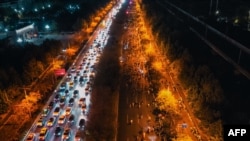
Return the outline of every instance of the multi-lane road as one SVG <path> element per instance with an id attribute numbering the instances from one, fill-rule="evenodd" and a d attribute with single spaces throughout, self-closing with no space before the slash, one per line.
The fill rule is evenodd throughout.
<path id="1" fill-rule="evenodd" d="M 122 49 L 122 53 L 124 60 L 122 63 L 122 72 L 120 90 L 119 106 L 118 133 L 118 141 L 125 141 L 144 140 L 146 141 L 151 140 L 158 141 L 162 139 L 154 132 L 155 121 L 154 120 L 154 116 L 152 113 L 153 107 L 151 105 L 153 99 L 154 99 L 153 95 L 149 93 L 149 81 L 147 75 L 144 71 L 146 66 L 145 53 L 139 44 L 136 44 L 141 41 L 135 33 L 135 25 L 137 25 L 133 19 L 135 16 L 133 12 L 131 15 L 131 11 L 135 10 L 135 1 L 132 1 L 128 7 L 126 12 L 128 12 L 125 25 L 125 31 L 122 38 L 123 45 Z M 131 23 L 132 20 L 134 24 Z"/>
<path id="2" fill-rule="evenodd" d="M 23 140 L 28 140 L 29 136 L 33 140 L 43 140 L 50 141 L 54 140 L 58 141 L 63 140 L 84 140 L 81 138 L 75 136 L 79 130 L 84 130 L 84 125 L 89 120 L 87 117 L 89 109 L 91 92 L 93 80 L 95 76 L 96 71 L 95 69 L 98 64 L 100 57 L 109 37 L 109 29 L 112 22 L 112 17 L 114 17 L 121 7 L 121 3 L 116 4 L 103 20 L 106 26 L 101 25 L 97 27 L 97 28 L 92 36 L 80 52 L 72 66 L 69 69 L 48 101 L 43 110 L 43 111 L 37 118 L 27 134 Z M 80 120 L 85 121 L 80 129 Z M 54 121 L 50 123 L 49 121 L 54 119 Z M 58 130 L 59 132 L 55 131 Z"/>
<path id="3" fill-rule="evenodd" d="M 30 130 L 25 139 L 30 135 L 34 135 L 35 139 L 33 140 L 42 140 L 42 131 L 47 131 L 48 133 L 44 135 L 46 141 L 50 141 L 54 140 L 59 141 L 63 139 L 72 140 L 83 140 L 77 137 L 76 138 L 78 131 L 84 131 L 84 127 L 79 129 L 80 120 L 84 120 L 86 125 L 88 121 L 88 114 L 90 102 L 92 82 L 96 72 L 95 69 L 104 48 L 109 38 L 109 31 L 113 30 L 112 36 L 116 36 L 123 45 L 121 54 L 124 59 L 121 63 L 122 67 L 122 73 L 120 87 L 119 103 L 118 132 L 116 139 L 120 141 L 137 140 L 153 140 L 157 141 L 161 139 L 154 130 L 156 124 L 154 120 L 154 116 L 152 113 L 153 108 L 152 103 L 154 96 L 150 91 L 150 81 L 143 70 L 147 71 L 145 58 L 141 60 L 140 56 L 147 56 L 138 43 L 140 39 L 135 35 L 133 35 L 135 27 L 130 28 L 123 26 L 128 24 L 113 23 L 113 29 L 109 29 L 117 13 L 121 7 L 119 3 L 110 11 L 104 19 L 105 26 L 102 25 L 98 26 L 96 30 L 77 57 L 73 65 L 69 69 L 67 73 L 47 103 L 44 108 L 49 108 L 50 112 L 45 116 L 39 115 Z M 173 81 L 169 74 L 166 80 L 169 80 L 167 84 L 171 90 L 179 92 L 179 86 L 174 86 L 171 82 Z M 130 14 L 128 14 L 123 17 L 116 17 L 123 22 L 128 21 L 127 19 L 132 18 Z M 55 121 L 51 127 L 47 124 L 52 117 Z M 56 128 L 61 128 L 62 130 L 58 136 L 55 135 Z M 44 121 L 43 125 L 40 127 L 37 126 L 40 118 Z M 135 7 L 131 2 L 130 7 L 133 11 Z M 74 95 L 74 91 L 79 91 L 78 95 Z M 73 121 L 69 121 L 73 114 L 74 118 Z M 56 106 L 60 111 L 55 113 Z M 66 135 L 68 129 L 70 131 L 70 135 Z M 54 106 L 48 106 L 52 101 Z M 55 98 L 56 95 L 60 95 L 58 99 Z M 82 106 L 84 102 L 87 106 Z M 66 93 L 68 89 L 69 93 L 67 95 Z M 71 109 L 69 113 L 67 109 Z M 63 99 L 65 96 L 65 102 Z"/>

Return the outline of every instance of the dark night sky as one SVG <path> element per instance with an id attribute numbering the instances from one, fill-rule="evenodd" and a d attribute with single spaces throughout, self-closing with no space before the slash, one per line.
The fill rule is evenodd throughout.
<path id="1" fill-rule="evenodd" d="M 248 0 L 218 0 L 218 9 L 220 9 L 222 15 L 231 17 L 235 16 L 239 16 L 244 15 L 244 16 L 248 15 L 248 11 L 250 10 L 250 1 Z M 170 1 L 176 4 L 186 10 L 196 15 L 208 15 L 210 7 L 210 2 L 212 1 L 212 11 L 215 11 L 216 7 L 216 4 L 217 0 L 169 0 Z"/>

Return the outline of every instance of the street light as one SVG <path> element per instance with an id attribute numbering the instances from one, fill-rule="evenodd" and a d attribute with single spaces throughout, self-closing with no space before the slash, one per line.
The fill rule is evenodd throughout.
<path id="1" fill-rule="evenodd" d="M 49 25 L 45 25 L 45 29 L 49 29 L 51 27 Z"/>
<path id="2" fill-rule="evenodd" d="M 49 31 L 50 27 L 49 25 L 45 25 L 46 32 L 47 31 Z"/>
<path id="3" fill-rule="evenodd" d="M 215 10 L 215 14 L 218 15 L 219 13 L 218 6 L 219 0 L 216 0 Z M 210 16 L 212 12 L 213 0 L 210 0 L 210 6 L 209 10 L 209 14 Z"/>
<path id="4" fill-rule="evenodd" d="M 19 37 L 18 36 L 17 42 L 20 43 L 24 41 Z"/>
<path id="5" fill-rule="evenodd" d="M 216 10 L 215 13 L 215 15 L 219 15 L 220 11 L 218 10 Z"/>

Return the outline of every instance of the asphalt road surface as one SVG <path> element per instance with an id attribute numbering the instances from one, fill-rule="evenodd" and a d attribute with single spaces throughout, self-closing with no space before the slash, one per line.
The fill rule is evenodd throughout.
<path id="1" fill-rule="evenodd" d="M 122 64 L 122 72 L 120 90 L 119 104 L 118 135 L 117 140 L 122 141 L 131 141 L 142 140 L 149 141 L 147 140 L 157 141 L 161 138 L 155 135 L 154 128 L 155 125 L 154 120 L 154 116 L 152 115 L 152 111 L 153 107 L 151 105 L 153 97 L 149 92 L 149 81 L 143 72 L 145 68 L 145 60 L 139 59 L 139 56 L 145 56 L 142 51 L 138 51 L 142 48 L 136 44 L 139 39 L 130 35 L 137 29 L 129 27 L 127 22 L 132 18 L 130 14 L 126 14 L 119 18 L 125 19 L 122 25 L 116 25 L 121 27 L 117 29 L 125 29 L 125 32 L 119 32 L 124 33 L 122 39 L 123 46 L 122 52 L 122 56 L 124 59 L 121 64 Z M 132 2 L 129 9 L 133 10 L 134 8 Z"/>
<path id="2" fill-rule="evenodd" d="M 33 125 L 29 131 L 29 133 L 25 136 L 24 140 L 26 140 L 29 135 L 33 135 L 35 140 L 57 141 L 64 140 L 74 140 L 77 132 L 83 128 L 79 129 L 79 123 L 80 119 L 84 119 L 88 123 L 87 115 L 89 110 L 90 99 L 93 80 L 96 72 L 95 67 L 98 63 L 102 51 L 106 44 L 109 37 L 109 29 L 112 22 L 112 17 L 115 16 L 119 9 L 119 4 L 111 10 L 103 20 L 106 22 L 105 27 L 99 25 L 98 27 L 90 39 L 77 57 L 73 65 L 69 69 L 67 73 L 59 84 L 57 88 L 54 93 L 48 101 L 44 108 L 45 109 L 49 109 L 47 114 L 43 115 L 42 113 L 38 116 Z M 63 130 L 60 136 L 56 137 L 54 134 L 57 126 L 61 127 Z M 51 127 L 47 125 L 50 118 L 54 117 L 55 121 Z M 82 105 L 85 105 L 79 102 L 80 98 L 85 98 L 86 108 Z M 70 129 L 70 134 L 66 137 L 64 134 L 66 129 Z M 66 116 L 62 123 L 58 122 L 61 116 Z M 71 107 L 71 111 L 67 116 L 66 109 L 67 107 Z M 74 118 L 73 122 L 69 122 L 69 117 L 74 114 Z M 53 102 L 54 104 L 53 106 L 48 108 L 49 102 Z M 57 112 L 55 112 L 56 107 L 59 107 L 60 110 L 57 116 Z M 39 126 L 39 121 L 40 117 L 43 121 L 41 126 Z M 46 131 L 48 132 L 44 135 L 44 139 L 41 131 Z M 70 105 L 69 101 L 71 98 L 75 100 Z M 80 92 L 75 96 L 74 91 Z M 59 99 L 54 98 L 57 95 L 59 95 Z M 66 90 L 70 91 L 66 94 Z M 60 99 L 65 98 L 65 101 Z"/>

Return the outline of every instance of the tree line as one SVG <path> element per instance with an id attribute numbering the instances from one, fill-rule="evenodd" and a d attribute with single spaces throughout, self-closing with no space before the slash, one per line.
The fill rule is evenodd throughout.
<path id="1" fill-rule="evenodd" d="M 58 83 L 60 78 L 58 79 L 54 79 L 54 74 L 52 70 L 47 74 L 45 78 L 40 79 L 40 75 L 44 72 L 46 68 L 52 64 L 55 66 L 54 61 L 59 60 L 63 61 L 62 66 L 60 66 L 67 70 L 72 63 L 76 55 L 84 44 L 86 43 L 88 36 L 85 36 L 84 32 L 88 32 L 86 30 L 87 18 L 85 17 L 80 17 L 84 20 L 81 20 L 80 23 L 81 23 L 77 29 L 83 29 L 80 33 L 81 37 L 81 40 L 75 39 L 77 40 L 72 41 L 72 48 L 70 48 L 74 50 L 74 53 L 62 53 L 63 46 L 61 41 L 54 40 L 50 40 L 46 39 L 42 44 L 38 46 L 33 44 L 15 45 L 10 44 L 8 38 L 0 40 L 0 100 L 0 107 L 1 109 L 0 114 L 6 113 L 7 110 L 10 109 L 12 103 L 15 102 L 19 103 L 23 100 L 28 99 L 23 97 L 25 96 L 24 88 L 30 85 L 34 80 L 36 81 L 39 77 L 39 86 L 36 85 L 32 90 L 26 90 L 29 97 L 29 91 L 38 92 L 41 97 L 35 103 L 38 109 L 30 111 L 32 116 L 29 120 L 25 121 L 24 124 L 20 125 L 17 133 L 21 133 L 29 128 L 37 114 L 39 114 L 44 102 L 46 102 L 56 84 Z M 103 9 L 92 10 L 88 17 L 91 19 L 96 16 L 96 12 Z M 79 24 L 80 21 L 76 19 L 74 21 Z M 14 116 L 18 119 L 19 114 Z M 97 7 L 102 5 L 96 4 Z M 105 0 L 101 2 L 105 4 Z M 19 134 L 17 138 L 20 136 L 21 138 L 21 134 Z M 104 10 L 107 12 L 107 9 Z M 98 1 L 94 2 L 98 3 Z"/>
<path id="2" fill-rule="evenodd" d="M 0 53 L 0 76 L 1 104 L 5 106 L 8 100 L 20 99 L 24 96 L 22 88 L 23 86 L 28 85 L 33 81 L 38 78 L 43 71 L 50 65 L 52 61 L 58 54 L 62 50 L 62 45 L 60 41 L 51 40 L 47 40 L 42 43 L 39 47 L 33 44 L 27 44 L 23 46 L 15 45 L 5 45 L 7 39 L 0 40 L 0 46 L 2 46 Z M 5 112 L 7 107 L 4 107 L 1 112 Z"/>
<path id="3" fill-rule="evenodd" d="M 8 101 L 11 101 L 13 99 L 22 99 L 23 95 L 23 90 L 18 88 L 29 84 L 38 78 L 42 72 L 46 69 L 61 52 L 63 46 L 60 41 L 52 40 L 46 40 L 40 45 L 28 44 L 22 45 L 14 44 L 16 45 L 10 44 L 9 38 L 5 38 L 0 40 L 0 87 L 1 93 L 0 97 L 1 109 L 0 113 L 6 112 L 8 105 Z M 104 0 L 102 1 L 98 1 L 92 2 L 84 1 L 80 3 L 82 7 L 81 12 L 77 12 L 72 16 L 67 16 L 72 18 L 69 23 L 66 21 L 63 22 L 57 21 L 58 24 L 64 26 L 69 24 L 71 29 L 79 30 L 83 28 L 86 29 L 86 24 L 90 23 L 96 12 L 106 5 L 108 1 Z M 48 10 L 49 13 L 54 13 L 58 10 L 64 8 L 67 3 L 55 2 L 53 4 L 54 7 Z M 67 69 L 72 59 L 72 55 L 65 63 Z M 29 13 L 33 11 L 27 10 L 27 13 L 23 13 L 25 17 L 30 17 Z M 78 46 L 83 40 L 74 42 Z M 58 18 L 65 17 L 62 13 Z M 7 10 L 3 8 L 0 10 L 4 11 Z M 65 28 L 61 28 L 57 30 L 62 30 Z M 8 13 L 5 14 L 8 16 Z M 80 33 L 83 34 L 83 32 Z"/>
<path id="4" fill-rule="evenodd" d="M 223 64 L 223 66 L 227 66 L 218 57 L 214 57 L 209 49 L 200 41 L 192 35 L 188 30 L 187 25 L 184 24 L 178 21 L 178 19 L 168 12 L 166 7 L 159 5 L 154 1 L 145 0 L 141 3 L 141 7 L 146 11 L 145 16 L 152 31 L 156 38 L 155 39 L 157 43 L 161 48 L 169 59 L 172 66 L 177 65 L 179 69 L 177 74 L 177 78 L 179 79 L 181 84 L 188 93 L 187 98 L 194 113 L 198 117 L 201 122 L 200 125 L 203 129 L 207 130 L 209 134 L 215 138 L 220 139 L 222 138 L 222 126 L 223 122 L 222 120 L 223 108 L 225 100 L 225 84 L 223 88 L 223 82 L 219 76 L 217 68 L 219 64 Z"/>

